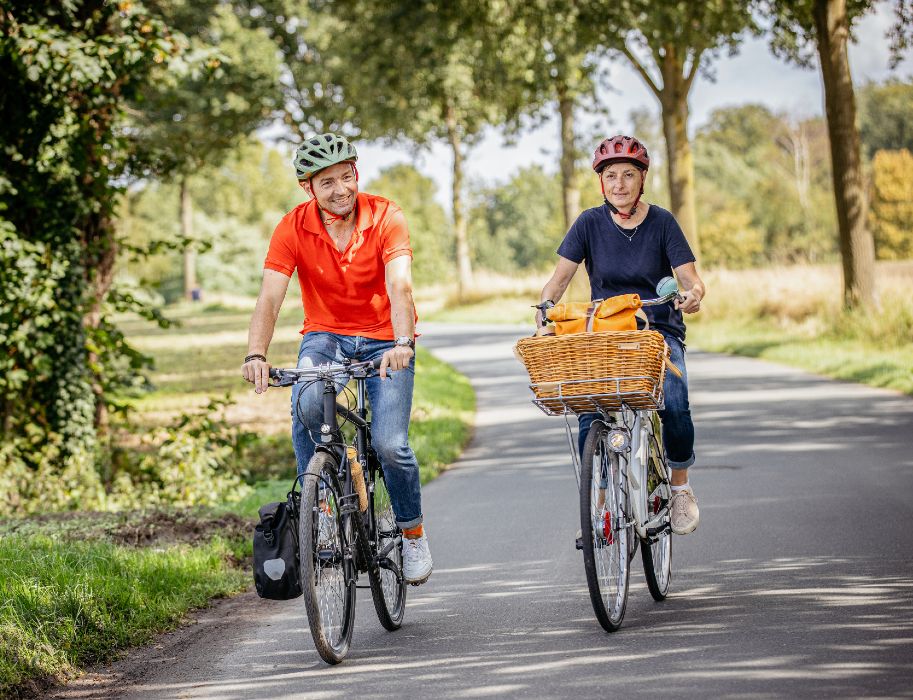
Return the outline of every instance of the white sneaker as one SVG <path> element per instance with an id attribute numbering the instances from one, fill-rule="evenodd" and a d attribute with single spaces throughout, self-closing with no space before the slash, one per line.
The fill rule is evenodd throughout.
<path id="1" fill-rule="evenodd" d="M 403 575 L 407 583 L 417 586 L 427 581 L 432 572 L 433 564 L 426 535 L 424 533 L 421 537 L 412 539 L 403 537 L 402 553 L 403 557 Z"/>
<path id="2" fill-rule="evenodd" d="M 673 491 L 670 505 L 671 513 L 671 526 L 672 532 L 678 535 L 684 535 L 693 532 L 699 523 L 699 510 L 696 498 L 691 488 Z"/>

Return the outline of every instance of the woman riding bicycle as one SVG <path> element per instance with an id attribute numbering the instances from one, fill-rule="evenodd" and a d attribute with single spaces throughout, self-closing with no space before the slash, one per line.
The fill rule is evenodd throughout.
<path id="1" fill-rule="evenodd" d="M 592 299 L 603 299 L 622 294 L 637 293 L 646 298 L 653 296 L 657 283 L 673 270 L 683 291 L 676 303 L 643 308 L 653 328 L 662 333 L 670 349 L 670 359 L 682 372 L 681 379 L 668 371 L 664 382 L 665 408 L 661 413 L 665 448 L 671 470 L 672 497 L 671 526 L 675 534 L 688 534 L 696 528 L 699 518 L 697 500 L 689 484 L 688 469 L 694 462 L 694 430 L 690 413 L 685 358 L 685 326 L 682 313 L 697 313 L 706 291 L 696 269 L 695 258 L 682 230 L 670 212 L 641 200 L 650 161 L 646 148 L 634 137 L 619 135 L 602 141 L 596 149 L 592 166 L 599 178 L 605 204 L 583 212 L 570 228 L 557 251 L 559 258 L 554 273 L 542 290 L 540 301 L 553 303 L 560 300 L 580 263 L 584 263 L 590 279 Z M 591 424 L 598 414 L 582 414 L 579 419 L 579 448 L 581 452 Z M 541 324 L 541 310 L 537 315 L 537 323 Z"/>

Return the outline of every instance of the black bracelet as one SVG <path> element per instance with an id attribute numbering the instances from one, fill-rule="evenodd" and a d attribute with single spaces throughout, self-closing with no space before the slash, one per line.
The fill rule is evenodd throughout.
<path id="1" fill-rule="evenodd" d="M 244 365 L 252 360 L 257 359 L 266 362 L 266 357 L 261 354 L 253 354 L 246 356 L 244 360 Z"/>

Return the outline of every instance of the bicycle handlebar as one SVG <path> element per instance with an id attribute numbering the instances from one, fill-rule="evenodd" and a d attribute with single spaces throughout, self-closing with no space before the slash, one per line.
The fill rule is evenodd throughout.
<path id="1" fill-rule="evenodd" d="M 682 298 L 677 285 L 673 277 L 665 277 L 656 285 L 656 293 L 662 295 L 654 299 L 641 299 L 641 306 L 655 306 L 664 304 L 673 301 L 681 301 Z M 532 307 L 540 310 L 542 323 L 538 328 L 542 328 L 552 320 L 548 318 L 548 310 L 556 305 L 551 300 L 546 300 Z M 597 303 L 604 300 L 592 300 Z M 664 294 L 665 290 L 670 290 Z"/>
<path id="2" fill-rule="evenodd" d="M 371 361 L 357 362 L 346 361 L 341 363 L 326 363 L 310 367 L 298 368 L 271 368 L 268 375 L 272 381 L 270 386 L 279 387 L 289 386 L 305 380 L 320 380 L 331 379 L 335 376 L 345 374 L 352 378 L 366 378 L 370 376 L 380 368 L 382 358 L 377 358 Z"/>

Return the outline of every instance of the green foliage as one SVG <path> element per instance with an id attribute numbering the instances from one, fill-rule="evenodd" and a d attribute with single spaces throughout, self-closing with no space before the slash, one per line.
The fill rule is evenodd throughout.
<path id="1" fill-rule="evenodd" d="M 212 505 L 228 500 L 237 500 L 245 495 L 248 488 L 243 482 L 240 467 L 242 450 L 252 437 L 226 421 L 224 411 L 233 401 L 227 396 L 222 399 L 213 399 L 200 411 L 182 413 L 170 427 L 141 437 L 141 451 L 122 450 L 114 465 L 116 470 L 112 476 L 110 500 L 118 507 L 138 507 L 144 505 L 167 504 L 183 506 Z"/>
<path id="2" fill-rule="evenodd" d="M 486 269 L 505 273 L 540 269 L 551 261 L 564 233 L 564 226 L 559 183 L 555 176 L 546 175 L 539 166 L 531 166 L 523 169 L 505 184 L 481 189 L 475 195 L 476 202 L 471 213 L 471 223 L 477 264 Z"/>
<path id="3" fill-rule="evenodd" d="M 198 0 L 194 2 L 181 1 L 159 5 L 157 9 L 163 22 L 188 38 L 185 70 L 166 81 L 150 81 L 136 98 L 130 130 L 136 134 L 132 141 L 137 155 L 134 165 L 139 175 L 148 171 L 168 175 L 189 175 L 205 165 L 214 165 L 267 118 L 280 99 L 278 89 L 278 64 L 274 44 L 264 29 L 244 25 L 232 4 L 214 0 Z"/>
<path id="4" fill-rule="evenodd" d="M 909 78 L 904 81 L 897 79 L 890 79 L 883 84 L 869 83 L 858 90 L 858 112 L 861 138 L 864 150 L 869 158 L 873 157 L 878 150 L 906 150 L 913 151 L 913 127 L 908 119 L 913 110 L 913 83 Z"/>
<path id="5" fill-rule="evenodd" d="M 819 119 L 798 121 L 774 113 L 759 104 L 714 110 L 695 138 L 695 168 L 697 176 L 698 208 L 702 222 L 704 264 L 743 267 L 770 262 L 778 263 L 827 259 L 836 254 L 834 209 L 831 202 L 828 148 L 824 122 Z"/>
<path id="6" fill-rule="evenodd" d="M 452 278 L 454 247 L 453 235 L 444 210 L 435 200 L 436 188 L 433 180 L 423 175 L 410 165 L 398 164 L 383 170 L 376 178 L 365 185 L 365 191 L 378 194 L 392 200 L 402 208 L 408 224 L 413 251 L 413 277 L 416 285 L 435 284 Z"/>
<path id="7" fill-rule="evenodd" d="M 913 156 L 908 149 L 896 151 L 877 151 L 872 162 L 872 192 L 870 208 L 870 222 L 875 240 L 877 258 L 882 259 L 906 259 L 913 258 Z"/>
<path id="8" fill-rule="evenodd" d="M 818 40 L 815 19 L 815 8 L 821 0 L 765 0 L 763 4 L 767 15 L 771 21 L 770 36 L 770 46 L 775 55 L 805 67 L 812 67 L 815 62 Z M 877 4 L 872 0 L 846 0 L 846 12 L 851 33 L 854 23 Z M 896 40 L 892 48 L 896 51 L 899 45 Z"/>
<path id="9" fill-rule="evenodd" d="M 0 473 L 0 516 L 18 515 L 61 510 L 96 510 L 132 508 L 150 504 L 207 505 L 243 497 L 248 489 L 244 482 L 244 451 L 251 440 L 250 436 L 225 420 L 224 411 L 230 399 L 212 399 L 202 411 L 181 413 L 171 426 L 150 432 L 138 428 L 133 435 L 121 435 L 126 444 L 116 448 L 110 453 L 87 452 L 76 454 L 64 449 L 63 438 L 55 433 L 42 445 L 23 444 L 28 438 L 15 438 L 0 446 L 0 457 L 5 467 Z"/>
<path id="10" fill-rule="evenodd" d="M 193 214 L 194 239 L 208 244 L 197 256 L 197 270 L 201 288 L 206 292 L 256 295 L 262 274 L 262 266 L 270 235 L 281 217 L 300 202 L 302 196 L 286 158 L 279 152 L 251 138 L 229 152 L 220 163 L 201 168 L 188 181 L 191 197 L 196 204 Z M 183 274 L 180 251 L 184 243 L 179 227 L 179 187 L 173 183 L 149 182 L 142 188 L 129 193 L 122 198 L 118 226 L 125 252 L 121 257 L 120 281 L 153 290 L 168 304 L 177 300 L 183 295 Z M 155 254 L 134 256 L 133 249 L 152 250 Z"/>
<path id="11" fill-rule="evenodd" d="M 0 383 L 0 433 L 3 437 L 6 472 L 52 468 L 47 460 L 55 460 L 58 470 L 86 463 L 95 450 L 95 420 L 105 410 L 101 390 L 112 383 L 107 354 L 93 353 L 88 344 L 115 337 L 93 332 L 100 328 L 101 302 L 109 288 L 113 243 L 111 219 L 116 177 L 121 173 L 127 155 L 114 127 L 123 105 L 154 72 L 167 66 L 173 53 L 179 51 L 180 35 L 172 35 L 138 3 L 75 2 L 52 6 L 7 0 L 0 15 L 0 71 L 5 76 L 0 111 L 0 206 L 3 234 L 3 295 L 15 297 L 4 309 L 3 359 L 8 380 Z"/>
<path id="12" fill-rule="evenodd" d="M 443 362 L 434 357 L 420 345 L 417 349 L 415 387 L 412 418 L 409 432 L 410 444 L 413 448 L 420 466 L 421 481 L 425 483 L 436 477 L 443 469 L 454 462 L 468 441 L 471 434 L 472 417 L 475 411 L 475 395 L 468 379 Z"/>
<path id="13" fill-rule="evenodd" d="M 751 215 L 744 203 L 735 201 L 714 204 L 701 196 L 701 203 L 714 208 L 713 213 L 704 217 L 701 232 L 703 256 L 702 265 L 709 267 L 745 268 L 755 264 L 761 259 L 764 252 L 763 232 L 751 225 Z"/>

